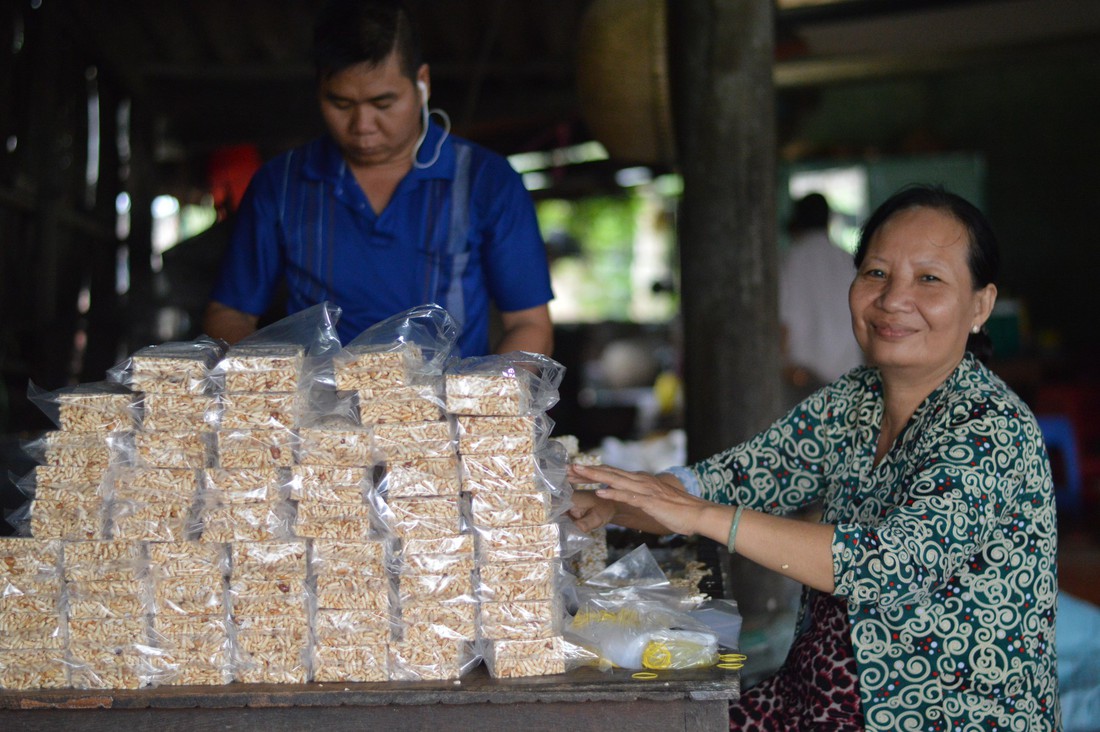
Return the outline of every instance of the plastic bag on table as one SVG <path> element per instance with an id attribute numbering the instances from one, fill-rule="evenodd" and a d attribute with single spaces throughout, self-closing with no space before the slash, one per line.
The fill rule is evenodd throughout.
<path id="1" fill-rule="evenodd" d="M 685 605 L 685 593 L 671 585 L 644 544 L 585 583 L 577 586 L 577 610 L 566 628 L 566 636 L 597 654 L 600 668 L 618 667 L 632 669 L 682 669 L 713 665 L 718 659 L 718 637 L 713 630 L 689 614 L 690 607 Z"/>
<path id="2" fill-rule="evenodd" d="M 511 353 L 467 358 L 451 364 L 445 372 L 446 405 L 448 411 L 455 414 L 486 416 L 514 416 L 544 412 L 558 402 L 559 388 L 566 367 L 542 354 L 517 351 Z"/>

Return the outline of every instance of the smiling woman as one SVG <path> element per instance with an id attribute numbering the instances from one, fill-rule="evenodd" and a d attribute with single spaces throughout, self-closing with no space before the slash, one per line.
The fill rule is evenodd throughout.
<path id="1" fill-rule="evenodd" d="M 868 362 L 816 392 L 758 436 L 699 463 L 654 475 L 601 467 L 573 467 L 572 481 L 606 485 L 595 492 L 575 491 L 571 516 L 584 531 L 610 522 L 657 533 L 699 534 L 718 541 L 752 561 L 806 585 L 799 632 L 778 675 L 748 690 L 730 710 L 731 729 L 895 730 L 900 729 L 1060 729 L 1054 638 L 1057 532 L 1050 467 L 1037 422 L 1025 404 L 971 352 L 989 344 L 980 331 L 996 300 L 997 245 L 987 221 L 972 204 L 939 188 L 919 187 L 901 191 L 883 204 L 865 224 L 856 257 L 858 272 L 849 295 L 854 330 Z M 820 524 L 786 518 L 821 501 Z"/>

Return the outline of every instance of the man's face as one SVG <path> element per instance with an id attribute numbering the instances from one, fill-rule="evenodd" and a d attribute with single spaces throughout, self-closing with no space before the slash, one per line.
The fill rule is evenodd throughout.
<path id="1" fill-rule="evenodd" d="M 372 66 L 364 62 L 336 72 L 321 82 L 318 92 L 321 112 L 329 132 L 340 148 L 346 161 L 355 169 L 382 165 L 411 163 L 416 140 L 421 130 L 421 98 L 414 81 L 403 75 L 397 55 L 392 52 L 382 63 Z M 425 64 L 418 71 L 417 80 L 428 83 L 428 68 Z"/>

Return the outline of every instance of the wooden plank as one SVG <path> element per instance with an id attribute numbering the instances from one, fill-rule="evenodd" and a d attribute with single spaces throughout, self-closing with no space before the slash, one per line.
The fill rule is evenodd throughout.
<path id="1" fill-rule="evenodd" d="M 303 685 L 231 684 L 224 686 L 159 687 L 136 690 L 48 690 L 0 692 L 0 710 L 37 709 L 83 709 L 94 707 L 115 709 L 170 708 L 267 708 L 344 706 L 363 707 L 387 705 L 550 703 L 575 703 L 591 701 L 704 701 L 736 699 L 739 695 L 739 673 L 713 668 L 659 673 L 655 680 L 634 679 L 631 671 L 619 670 L 601 672 L 592 668 L 581 668 L 563 675 L 531 677 L 518 679 L 491 679 L 482 665 L 458 681 L 307 684 Z"/>
<path id="2" fill-rule="evenodd" d="M 0 728 L 27 730 L 81 730 L 115 732 L 120 728 L 197 732 L 221 729 L 279 731 L 322 728 L 330 732 L 377 727 L 389 730 L 457 729 L 466 727 L 483 731 L 597 729 L 605 732 L 651 730 L 720 730 L 728 728 L 728 704 L 740 696 L 740 674 L 716 668 L 659 673 L 656 679 L 635 679 L 630 671 L 601 672 L 587 667 L 563 675 L 510 679 L 492 679 L 481 666 L 458 681 L 286 685 L 232 684 L 221 687 L 161 687 L 138 690 L 56 690 L 0 692 Z"/>
<path id="3" fill-rule="evenodd" d="M 676 732 L 699 732 L 728 729 L 728 701 L 693 702 L 680 699 L 671 701 L 497 704 L 348 707 L 320 707 L 207 709 L 60 710 L 9 712 L 0 713 L 0 722 L 7 728 L 30 732 L 62 729 L 92 732 L 115 732 L 119 729 L 155 729 L 159 732 L 203 732 L 228 729 L 279 732 L 286 730 L 323 729 L 329 732 L 376 729 L 398 732 L 432 729 L 469 729 L 481 732 L 556 732 L 565 729 L 611 732 Z"/>

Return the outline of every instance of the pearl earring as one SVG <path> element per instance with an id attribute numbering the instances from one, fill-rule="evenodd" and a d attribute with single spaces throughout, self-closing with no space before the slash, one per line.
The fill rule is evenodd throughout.
<path id="1" fill-rule="evenodd" d="M 972 326 L 971 331 L 973 334 L 977 334 L 980 332 L 981 326 L 977 324 L 976 324 Z"/>

